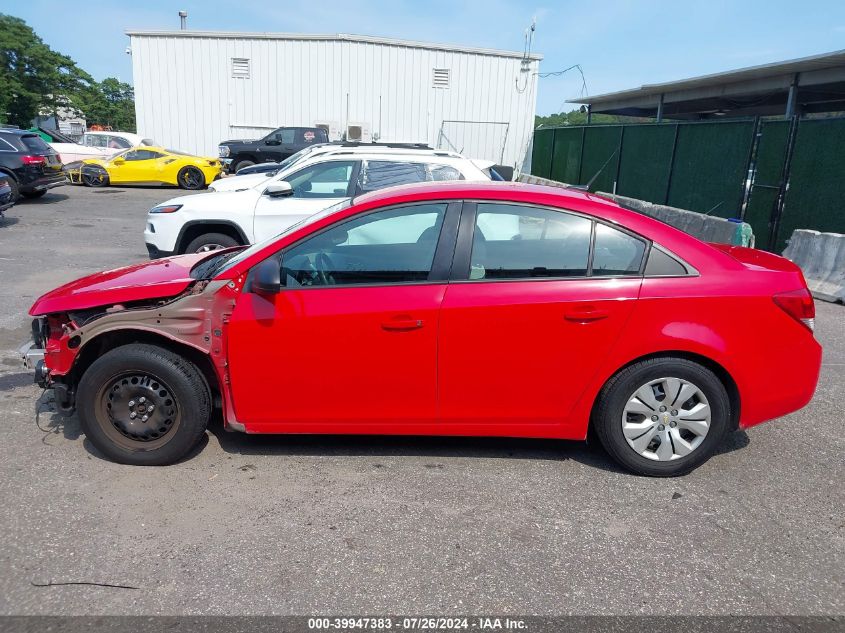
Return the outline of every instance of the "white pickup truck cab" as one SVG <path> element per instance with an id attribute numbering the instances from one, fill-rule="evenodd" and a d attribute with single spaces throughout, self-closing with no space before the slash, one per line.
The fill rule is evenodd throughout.
<path id="1" fill-rule="evenodd" d="M 391 186 L 427 181 L 452 180 L 484 181 L 490 179 L 489 174 L 473 161 L 453 152 L 428 149 L 407 149 L 384 146 L 358 146 L 329 145 L 307 149 L 305 154 L 268 179 L 261 174 L 231 177 L 230 181 L 243 180 L 230 190 L 182 196 L 164 202 L 149 210 L 144 238 L 151 258 L 205 251 L 252 243 L 272 237 L 296 222 L 353 196 Z"/>

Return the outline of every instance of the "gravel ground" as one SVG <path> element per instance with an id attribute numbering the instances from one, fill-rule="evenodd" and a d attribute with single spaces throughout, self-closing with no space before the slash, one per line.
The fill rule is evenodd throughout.
<path id="1" fill-rule="evenodd" d="M 45 406 L 36 427 L 35 406 L 40 393 L 20 366 L 15 350 L 28 336 L 27 309 L 37 295 L 82 274 L 146 259 L 142 233 L 146 209 L 174 194 L 156 189 L 91 189 L 64 187 L 11 209 L 0 223 L 0 534 L 0 614 L 308 614 L 312 613 L 683 614 L 842 614 L 845 610 L 845 512 L 842 403 L 845 399 L 845 307 L 818 303 L 817 332 L 826 350 L 821 380 L 814 402 L 798 413 L 732 436 L 720 454 L 690 476 L 673 480 L 640 479 L 619 471 L 598 447 L 568 442 L 500 439 L 260 437 L 224 433 L 217 421 L 197 455 L 173 467 L 133 468 L 104 461 L 81 434 L 77 418 L 63 420 Z M 33 587 L 33 583 L 81 581 L 129 585 L 138 589 L 91 586 Z"/>

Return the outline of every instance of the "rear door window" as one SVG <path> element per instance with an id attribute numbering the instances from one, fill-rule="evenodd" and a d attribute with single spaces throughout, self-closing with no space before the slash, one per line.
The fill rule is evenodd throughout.
<path id="1" fill-rule="evenodd" d="M 470 279 L 532 279 L 554 277 L 585 276 L 588 270 L 592 223 L 589 219 L 565 212 L 520 205 L 484 203 L 478 206 L 470 263 Z"/>
<path id="2" fill-rule="evenodd" d="M 643 241 L 623 232 L 598 222 L 596 228 L 593 260 L 592 265 L 592 274 L 599 276 L 617 276 L 638 275 L 641 267 L 646 245 Z"/>
<path id="3" fill-rule="evenodd" d="M 299 128 L 297 131 L 297 143 L 306 146 L 324 142 L 324 140 L 319 133 L 324 131 L 305 128 Z"/>
<path id="4" fill-rule="evenodd" d="M 359 177 L 359 192 L 364 193 L 399 185 L 424 182 L 428 179 L 427 166 L 423 163 L 373 160 L 366 162 Z"/>
<path id="5" fill-rule="evenodd" d="M 441 165 L 431 164 L 429 168 L 431 179 L 433 181 L 446 181 L 463 180 L 465 179 L 462 173 L 457 169 L 451 166 L 445 165 Z"/>

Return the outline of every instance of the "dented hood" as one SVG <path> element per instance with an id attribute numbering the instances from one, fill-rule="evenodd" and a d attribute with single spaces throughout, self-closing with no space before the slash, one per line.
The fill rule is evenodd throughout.
<path id="1" fill-rule="evenodd" d="M 190 276 L 190 270 L 198 263 L 213 253 L 186 255 L 146 262 L 114 270 L 96 273 L 76 280 L 59 287 L 41 296 L 28 311 L 33 316 L 84 309 L 129 302 L 172 297 L 182 292 L 194 281 Z"/>

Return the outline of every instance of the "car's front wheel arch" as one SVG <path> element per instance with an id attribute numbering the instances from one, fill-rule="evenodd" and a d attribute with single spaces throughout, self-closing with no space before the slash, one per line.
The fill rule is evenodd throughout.
<path id="1" fill-rule="evenodd" d="M 220 392 L 219 381 L 210 357 L 198 349 L 153 332 L 128 328 L 124 328 L 103 333 L 85 342 L 74 360 L 71 370 L 65 378 L 65 382 L 73 393 L 84 374 L 95 360 L 111 350 L 130 344 L 143 344 L 156 346 L 183 357 L 199 369 L 213 399 L 218 401 Z"/>
<path id="2" fill-rule="evenodd" d="M 184 225 L 177 239 L 175 251 L 180 254 L 184 254 L 188 252 L 187 247 L 196 239 L 204 234 L 216 233 L 225 235 L 231 237 L 238 245 L 248 245 L 249 241 L 244 234 L 240 227 L 231 222 L 203 221 L 194 221 Z"/>

